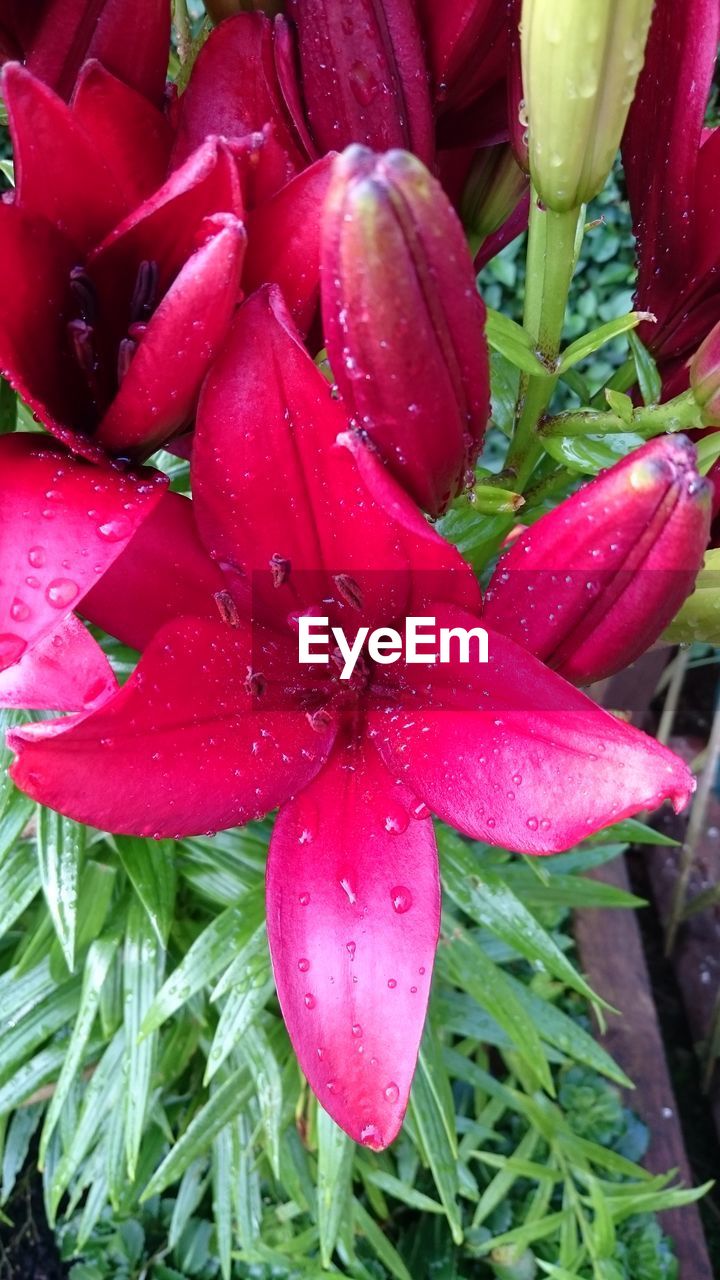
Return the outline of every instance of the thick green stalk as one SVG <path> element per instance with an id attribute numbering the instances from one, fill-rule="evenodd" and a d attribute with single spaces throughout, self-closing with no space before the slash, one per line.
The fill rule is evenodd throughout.
<path id="1" fill-rule="evenodd" d="M 531 201 L 527 262 L 524 326 L 540 358 L 551 370 L 555 368 L 559 351 L 570 285 L 576 265 L 584 224 L 584 208 L 558 213 L 542 208 L 534 192 Z M 533 469 L 542 450 L 535 431 L 556 387 L 556 378 L 522 378 L 517 421 L 506 464 L 516 475 L 516 488 L 521 492 Z"/>

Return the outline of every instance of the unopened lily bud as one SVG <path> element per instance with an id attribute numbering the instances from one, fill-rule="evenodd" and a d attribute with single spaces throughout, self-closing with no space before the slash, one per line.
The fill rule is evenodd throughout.
<path id="1" fill-rule="evenodd" d="M 462 197 L 461 215 L 473 252 L 502 226 L 517 207 L 528 189 L 528 179 L 518 165 L 512 150 L 508 144 L 501 144 L 479 150 L 475 155 Z"/>
<path id="2" fill-rule="evenodd" d="M 369 436 L 396 477 L 425 511 L 437 516 L 472 477 L 470 473 L 479 452 L 489 414 L 489 365 L 484 329 L 485 308 L 477 292 L 472 263 L 460 222 L 439 184 L 412 154 L 396 150 L 379 157 L 363 147 L 351 147 L 336 160 L 322 220 L 322 305 L 328 356 L 341 393 L 356 426 Z"/>
<path id="3" fill-rule="evenodd" d="M 430 164 L 434 154 L 434 133 L 428 76 L 418 20 L 412 0 L 375 0 L 370 4 L 333 0 L 288 0 L 287 11 L 296 28 L 302 93 L 311 131 L 320 152 L 339 150 L 353 143 L 365 144 L 379 151 L 394 147 L 406 147 Z"/>
<path id="4" fill-rule="evenodd" d="M 712 330 L 697 351 L 690 364 L 690 380 L 694 398 L 702 411 L 703 420 L 709 425 L 720 425 L 720 323 Z"/>
<path id="5" fill-rule="evenodd" d="M 707 544 L 711 517 L 711 486 L 697 471 L 695 449 L 684 436 L 665 436 L 652 441 L 603 473 L 530 527 L 500 559 L 487 593 L 484 622 L 513 639 L 575 684 L 586 685 L 619 671 L 640 656 L 657 640 L 693 589 Z"/>
<path id="6" fill-rule="evenodd" d="M 521 28 L 522 71 L 529 130 L 529 153 L 532 178 L 541 200 L 551 211 L 566 212 L 587 202 L 603 188 L 617 152 L 643 63 L 654 0 L 523 0 Z"/>
<path id="7" fill-rule="evenodd" d="M 663 635 L 663 640 L 671 644 L 681 644 L 700 643 L 720 645 L 720 549 L 714 549 L 707 552 L 702 570 L 698 576 L 694 592 L 685 602 Z"/>

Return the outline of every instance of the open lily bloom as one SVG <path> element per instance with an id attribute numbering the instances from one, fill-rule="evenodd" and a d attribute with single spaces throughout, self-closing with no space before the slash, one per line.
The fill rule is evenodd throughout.
<path id="1" fill-rule="evenodd" d="M 7 287 L 0 305 L 0 362 L 9 380 L 49 430 L 75 450 L 97 460 L 107 453 L 144 456 L 184 427 L 192 415 L 201 381 L 227 330 L 238 299 L 246 238 L 237 151 L 217 138 L 210 138 L 164 181 L 170 147 L 166 121 L 157 110 L 95 63 L 88 63 L 69 107 L 25 69 L 13 64 L 5 69 L 4 84 L 15 151 L 17 187 L 13 202 L 0 205 L 0 256 Z"/>
<path id="2" fill-rule="evenodd" d="M 165 836 L 216 830 L 258 817 L 279 806 L 267 868 L 268 933 L 281 1007 L 302 1068 L 324 1107 L 357 1140 L 379 1149 L 394 1139 L 404 1116 L 425 1014 L 439 925 L 440 895 L 431 811 L 472 837 L 537 855 L 564 849 L 596 829 L 669 798 L 681 808 L 694 788 L 689 770 L 665 748 L 603 711 L 510 639 L 490 632 L 488 665 L 415 665 L 406 655 L 389 666 L 365 650 L 348 680 L 332 655 L 301 666 L 297 635 L 303 619 L 325 616 L 354 642 L 366 628 L 400 627 L 408 617 L 432 615 L 440 626 L 474 628 L 482 605 L 476 580 L 457 552 L 435 533 L 359 436 L 349 432 L 343 410 L 305 352 L 276 290 L 261 290 L 244 305 L 201 396 L 193 461 L 194 501 L 162 499 L 121 557 L 83 602 L 85 614 L 145 651 L 130 682 L 87 715 L 15 728 L 13 777 L 28 794 L 79 820 L 113 831 Z"/>

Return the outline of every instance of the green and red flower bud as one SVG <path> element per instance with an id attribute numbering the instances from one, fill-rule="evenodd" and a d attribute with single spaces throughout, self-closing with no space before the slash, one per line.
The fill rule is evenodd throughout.
<path id="1" fill-rule="evenodd" d="M 541 200 L 551 210 L 564 213 L 589 201 L 602 189 L 617 152 L 642 67 L 654 0 L 572 0 L 523 0 L 521 27 L 522 71 L 529 130 L 529 153 L 532 178 Z"/>
<path id="2" fill-rule="evenodd" d="M 500 560 L 487 592 L 484 621 L 518 642 L 574 684 L 585 685 L 609 675 L 632 663 L 658 639 L 694 588 L 708 540 L 711 516 L 711 485 L 697 472 L 695 449 L 684 436 L 666 436 L 651 441 L 588 484 L 523 533 Z"/>
<path id="3" fill-rule="evenodd" d="M 323 217 L 321 263 L 323 316 L 328 355 L 337 384 L 356 427 L 370 438 L 395 476 L 424 510 L 438 516 L 468 481 L 483 439 L 489 412 L 489 368 L 484 330 L 485 308 L 477 292 L 474 271 L 462 227 L 440 185 L 414 156 L 398 150 L 379 157 L 363 147 L 352 147 L 336 160 Z"/>
<path id="4" fill-rule="evenodd" d="M 703 420 L 707 425 L 720 425 L 720 323 L 712 329 L 697 351 L 690 364 L 690 381 L 694 398 L 701 409 Z"/>
<path id="5" fill-rule="evenodd" d="M 528 179 L 518 165 L 512 150 L 507 143 L 479 150 L 475 155 L 462 197 L 460 212 L 473 252 L 477 251 L 485 240 L 496 233 L 508 220 L 525 196 L 528 189 Z"/>

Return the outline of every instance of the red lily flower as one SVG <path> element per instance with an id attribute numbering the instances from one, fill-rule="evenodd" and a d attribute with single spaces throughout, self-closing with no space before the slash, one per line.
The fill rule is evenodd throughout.
<path id="1" fill-rule="evenodd" d="M 720 0 L 690 0 L 679 6 L 671 0 L 657 0 L 643 69 L 628 120 L 623 146 L 623 159 L 638 245 L 639 274 L 636 306 L 657 316 L 657 324 L 643 326 L 639 334 L 658 360 L 665 378 L 665 395 L 672 396 L 688 385 L 685 363 L 720 318 L 720 291 L 717 286 L 720 246 L 717 234 L 717 193 L 720 182 L 720 131 L 704 129 L 704 118 L 716 61 L 720 24 Z"/>
<path id="2" fill-rule="evenodd" d="M 201 381 L 225 333 L 239 297 L 239 280 L 245 244 L 237 150 L 210 138 L 160 187 L 168 157 L 168 129 L 159 111 L 92 62 L 84 68 L 70 107 L 43 84 L 17 65 L 5 68 L 5 90 L 15 151 L 18 185 L 13 203 L 0 205 L 0 254 L 6 286 L 0 306 L 0 368 L 50 431 L 86 457 L 101 458 L 104 451 L 144 456 L 184 427 L 192 416 Z"/>
<path id="3" fill-rule="evenodd" d="M 705 555 L 711 523 L 711 485 L 697 473 L 695 449 L 684 436 L 664 436 L 648 443 L 590 482 L 519 536 L 499 562 L 486 594 L 484 613 L 486 623 L 513 638 L 574 684 L 590 684 L 628 666 L 658 639 L 693 589 Z"/>
<path id="4" fill-rule="evenodd" d="M 159 473 L 135 475 L 108 468 L 91 467 L 67 455 L 59 445 L 33 434 L 17 433 L 0 437 L 3 500 L 0 509 L 2 560 L 0 576 L 0 705 L 69 711 L 87 711 L 105 699 L 117 686 L 107 660 L 90 634 L 71 614 L 126 548 L 159 501 L 166 483 Z"/>
<path id="5" fill-rule="evenodd" d="M 430 808 L 471 836 L 539 854 L 567 847 L 596 828 L 669 797 L 680 807 L 693 789 L 689 770 L 663 747 L 599 709 L 508 638 L 490 636 L 490 666 L 385 664 L 365 659 L 347 681 L 332 663 L 301 667 L 297 659 L 297 618 L 320 610 L 349 632 L 431 612 L 444 624 L 476 624 L 481 600 L 474 577 L 454 549 L 435 533 L 358 436 L 348 431 L 344 412 L 298 340 L 277 291 L 263 290 L 244 305 L 201 396 L 193 458 L 194 509 L 202 541 L 216 562 L 198 596 L 200 616 L 175 618 L 152 638 L 131 680 L 98 710 L 78 719 L 26 726 L 13 732 L 14 778 L 29 794 L 83 821 L 116 831 L 185 834 L 241 823 L 281 805 L 270 848 L 267 882 L 269 939 L 281 1006 L 303 1069 L 325 1108 L 354 1138 L 378 1149 L 394 1139 L 404 1115 L 426 1007 L 439 921 L 439 886 Z M 216 621 L 204 617 L 213 572 L 223 574 Z M 196 560 L 199 551 L 185 524 L 187 505 L 174 506 Z M 143 566 L 129 545 L 127 582 Z"/>
<path id="6" fill-rule="evenodd" d="M 509 52 L 509 40 L 515 15 L 508 8 L 507 0 L 445 0 L 440 5 L 433 0 L 418 0 L 418 8 L 425 38 L 432 77 L 433 96 L 438 119 L 439 144 L 456 148 L 459 141 L 486 147 L 506 140 L 508 131 L 506 92 Z"/>
<path id="7" fill-rule="evenodd" d="M 82 64 L 89 59 L 98 59 L 109 72 L 159 106 L 164 96 L 170 34 L 170 0 L 4 0 L 0 23 L 0 63 L 10 60 L 23 60 L 33 73 L 66 99 L 71 98 Z"/>

